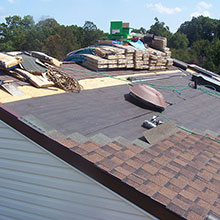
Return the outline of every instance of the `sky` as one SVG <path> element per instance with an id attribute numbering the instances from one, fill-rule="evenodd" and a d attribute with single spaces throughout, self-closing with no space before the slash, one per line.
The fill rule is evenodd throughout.
<path id="1" fill-rule="evenodd" d="M 131 27 L 137 29 L 141 27 L 149 29 L 151 25 L 155 23 L 154 17 L 156 17 L 167 26 L 169 27 L 171 32 L 175 33 L 181 24 L 186 21 L 190 21 L 192 17 L 202 15 L 217 19 L 220 19 L 220 0 L 214 0 L 205 1 L 195 0 L 118 0 L 0 0 L 0 23 L 5 22 L 5 18 L 9 16 L 18 15 L 22 17 L 26 15 L 31 15 L 36 23 L 45 18 L 54 18 L 59 24 L 66 25 L 72 25 L 83 26 L 86 21 L 91 21 L 100 29 L 106 32 L 109 32 L 110 26 L 110 21 L 118 21 L 129 22 Z"/>

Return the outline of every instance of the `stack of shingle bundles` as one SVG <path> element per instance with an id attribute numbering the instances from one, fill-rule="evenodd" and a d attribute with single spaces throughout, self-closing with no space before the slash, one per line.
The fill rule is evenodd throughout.
<path id="1" fill-rule="evenodd" d="M 167 54 L 164 52 L 156 50 L 151 48 L 147 48 L 147 51 L 148 49 L 150 55 L 149 60 L 149 70 L 165 70 L 167 67 Z"/>
<path id="2" fill-rule="evenodd" d="M 97 71 L 100 69 L 107 69 L 109 64 L 109 60 L 104 58 L 102 58 L 96 55 L 88 54 L 84 54 L 84 55 L 86 59 L 85 63 L 84 61 L 83 64 L 84 66 L 90 69 Z"/>
<path id="3" fill-rule="evenodd" d="M 167 58 L 166 66 L 168 67 L 173 66 L 173 59 L 169 58 Z"/>
<path id="4" fill-rule="evenodd" d="M 141 49 L 137 49 L 136 51 L 135 49 L 134 58 L 134 68 L 137 69 L 143 69 L 143 51 L 145 51 Z"/>
<path id="5" fill-rule="evenodd" d="M 96 54 L 104 59 L 107 59 L 108 61 L 108 69 L 121 68 L 125 68 L 126 66 L 125 51 L 124 49 L 110 46 L 98 46 L 100 47 L 96 47 Z"/>
<path id="6" fill-rule="evenodd" d="M 96 55 L 91 55 L 85 54 L 86 60 L 84 63 L 85 66 L 91 69 L 96 71 L 100 69 L 115 69 L 120 68 L 135 69 L 140 70 L 138 69 L 155 70 L 164 70 L 173 64 L 172 59 L 170 59 L 171 55 L 169 48 L 164 48 L 164 51 L 161 51 L 148 47 L 145 49 L 138 49 L 131 46 L 119 45 L 111 46 L 101 45 L 95 48 Z"/>
<path id="7" fill-rule="evenodd" d="M 162 50 L 164 53 L 165 53 L 167 58 L 171 58 L 171 53 L 170 48 L 166 47 Z"/>
<path id="8" fill-rule="evenodd" d="M 131 46 L 119 45 L 115 45 L 116 47 L 124 50 L 125 60 L 125 68 L 130 69 L 130 68 L 134 68 L 134 58 L 135 48 Z"/>
<path id="9" fill-rule="evenodd" d="M 114 58 L 116 61 L 114 65 L 111 65 L 111 63 L 109 63 L 109 67 L 110 69 L 113 68 L 126 68 L 126 62 L 125 49 L 123 48 L 114 47 L 110 46 L 105 46 L 101 47 L 104 48 L 109 51 L 110 51 L 114 54 Z M 111 60 L 111 57 L 107 56 L 107 59 Z"/>

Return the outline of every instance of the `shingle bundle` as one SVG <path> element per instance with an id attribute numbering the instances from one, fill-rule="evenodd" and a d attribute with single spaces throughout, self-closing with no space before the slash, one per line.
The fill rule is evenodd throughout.
<path id="1" fill-rule="evenodd" d="M 164 70 L 173 64 L 171 57 L 171 52 L 169 48 L 165 48 L 161 51 L 148 47 L 145 49 L 137 49 L 131 46 L 119 45 L 110 46 L 106 45 L 100 45 L 95 47 L 96 55 L 85 54 L 86 60 L 83 65 L 93 70 L 97 71 L 103 69 L 131 69 L 160 70 Z"/>

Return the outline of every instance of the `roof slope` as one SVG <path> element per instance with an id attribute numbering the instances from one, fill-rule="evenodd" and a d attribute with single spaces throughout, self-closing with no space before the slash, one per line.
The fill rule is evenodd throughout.
<path id="1" fill-rule="evenodd" d="M 220 191 L 219 187 L 220 181 L 220 144 L 211 138 L 188 133 L 180 130 L 152 146 L 145 148 L 132 144 L 122 144 L 116 141 L 111 141 L 104 144 L 100 144 L 90 141 L 81 144 L 70 138 L 66 138 L 58 133 L 50 133 L 50 137 L 60 143 L 59 147 L 52 145 L 45 135 L 39 134 L 33 129 L 30 133 L 27 125 L 20 121 L 18 123 L 21 131 L 28 136 L 38 142 L 44 147 L 49 144 L 50 149 L 46 148 L 69 163 L 72 163 L 82 169 L 90 175 L 118 193 L 161 219 L 167 219 L 166 214 L 164 218 L 162 212 L 158 214 L 158 210 L 168 210 L 180 216 L 176 218 L 172 217 L 172 219 L 177 219 L 185 218 L 191 220 L 195 219 L 202 220 L 211 212 L 220 216 Z M 16 119 L 20 115 L 14 116 L 5 111 L 5 106 L 1 110 L 3 118 L 2 119 L 14 124 Z M 149 198 L 157 203 L 153 205 L 159 207 L 155 210 L 148 206 L 149 202 Z M 83 161 L 77 156 L 75 155 L 80 155 Z M 21 129 L 21 124 L 26 128 Z M 69 149 L 68 153 L 65 148 Z M 8 114 L 6 118 L 4 114 Z M 135 192 L 138 193 L 135 197 Z M 14 117 L 12 121 L 11 117 Z"/>
<path id="2" fill-rule="evenodd" d="M 79 154 L 90 161 L 95 165 L 116 177 L 125 183 L 162 204 L 167 208 L 187 219 L 205 219 L 210 212 L 220 215 L 220 159 L 220 144 L 206 137 L 204 137 L 179 130 L 174 134 L 152 146 L 146 149 L 133 145 L 122 145 L 115 141 L 102 146 L 91 142 L 80 144 L 62 141 L 59 141 L 67 146 L 73 151 Z"/>
<path id="3" fill-rule="evenodd" d="M 180 129 L 171 135 L 151 146 L 141 139 L 145 130 L 141 125 L 145 119 L 149 119 L 154 115 L 159 113 L 142 107 L 128 98 L 128 87 L 126 83 L 115 86 L 105 86 L 90 90 L 85 90 L 78 94 L 66 93 L 56 95 L 34 98 L 8 103 L 0 108 L 0 118 L 65 161 L 79 169 L 98 181 L 150 213 L 161 219 L 204 219 L 211 212 L 220 216 L 220 143 L 209 137 L 189 133 Z M 138 78 L 146 79 L 148 83 L 152 83 L 163 94 L 168 105 L 163 114 L 172 120 L 178 125 L 192 130 L 199 129 L 213 135 L 217 135 L 219 140 L 220 125 L 218 120 L 220 107 L 219 96 L 188 87 L 190 76 L 183 75 L 180 71 L 176 70 L 170 74 L 160 74 L 156 72 L 152 75 L 144 74 Z M 82 75 L 78 73 L 78 78 L 87 78 L 92 75 L 86 71 Z M 19 113 L 21 115 L 11 114 L 5 106 Z M 100 77 L 98 72 L 92 78 Z M 117 76 L 120 73 L 114 72 L 113 75 Z"/>

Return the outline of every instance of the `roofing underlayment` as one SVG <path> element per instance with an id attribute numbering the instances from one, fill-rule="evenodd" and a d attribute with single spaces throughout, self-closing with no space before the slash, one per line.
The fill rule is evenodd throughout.
<path id="1" fill-rule="evenodd" d="M 54 149 L 50 150 L 58 156 L 83 170 L 83 163 L 92 170 L 84 170 L 89 175 L 160 219 L 176 219 L 205 219 L 210 212 L 220 216 L 220 129 L 219 118 L 220 108 L 219 95 L 211 90 L 200 87 L 194 89 L 191 85 L 191 74 L 175 68 L 169 71 L 160 72 L 138 71 L 107 71 L 103 73 L 90 71 L 75 64 L 64 65 L 66 71 L 74 76 L 84 88 L 80 93 L 68 93 L 53 87 L 45 89 L 30 90 L 28 84 L 20 83 L 21 90 L 25 92 L 24 96 L 13 98 L 0 92 L 0 101 L 8 108 L 19 114 L 19 120 L 61 144 L 60 148 L 68 149 L 68 156 L 63 156 L 61 151 Z M 136 83 L 144 83 L 155 88 L 162 93 L 167 104 L 166 110 L 161 113 L 155 111 L 144 106 L 129 95 L 128 77 L 133 77 Z M 161 133 L 156 131 L 152 144 L 146 141 L 146 136 L 147 129 L 142 126 L 144 120 L 149 120 L 155 115 L 165 123 L 169 120 L 176 124 L 176 128 L 160 137 Z M 80 155 L 83 160 L 82 166 L 74 164 L 76 155 Z M 100 172 L 101 176 L 95 175 L 94 171 Z"/>

